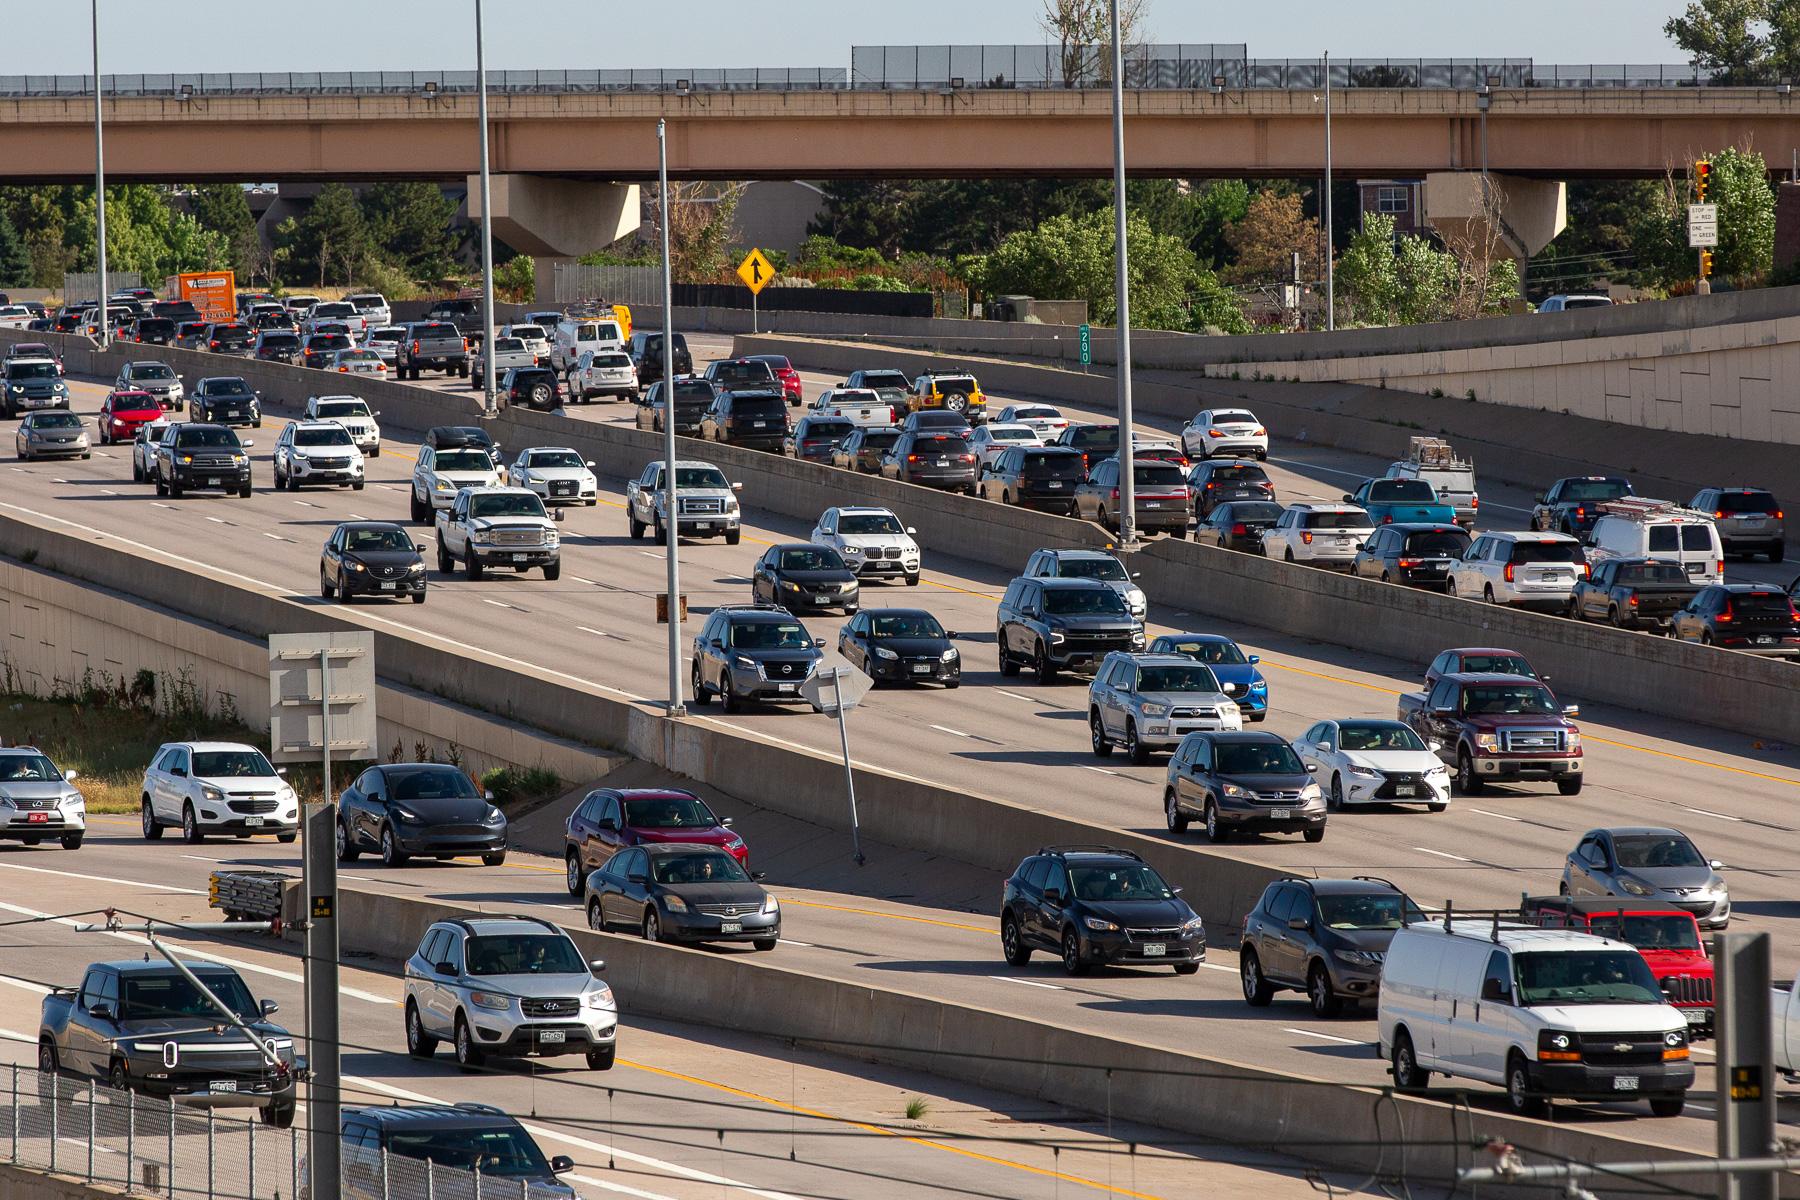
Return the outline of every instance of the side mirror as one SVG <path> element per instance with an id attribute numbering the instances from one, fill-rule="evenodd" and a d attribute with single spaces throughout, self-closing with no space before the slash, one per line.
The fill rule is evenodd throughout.
<path id="1" fill-rule="evenodd" d="M 1709 868 L 1716 871 L 1725 869 L 1725 865 L 1719 860 L 1713 859 L 1708 861 Z"/>
<path id="2" fill-rule="evenodd" d="M 1291 930 L 1300 931 L 1306 930 L 1310 928 L 1310 922 L 1308 918 L 1300 916 L 1290 917 L 1287 923 L 1287 927 Z"/>
<path id="3" fill-rule="evenodd" d="M 1444 717 L 1453 716 L 1455 709 L 1447 707 L 1439 707 L 1431 709 L 1432 716 Z"/>
<path id="4" fill-rule="evenodd" d="M 170 774 L 175 777 L 182 778 L 186 778 L 188 775 L 186 768 L 178 766 L 171 769 Z"/>
<path id="5" fill-rule="evenodd" d="M 592 460 L 585 460 L 585 465 L 589 470 L 595 469 L 595 462 Z"/>
<path id="6" fill-rule="evenodd" d="M 753 871 L 751 874 L 751 880 L 759 882 L 767 878 L 767 873 L 763 871 Z"/>
<path id="7" fill-rule="evenodd" d="M 1503 981 L 1496 979 L 1486 979 L 1483 983 L 1481 994 L 1481 1000 L 1510 1003 L 1511 997 L 1510 990 Z"/>
<path id="8" fill-rule="evenodd" d="M 103 1001 L 96 1003 L 89 1008 L 90 1015 L 100 1020 L 116 1020 L 116 1012 L 112 1004 Z"/>
<path id="9" fill-rule="evenodd" d="M 565 512 L 560 506 L 552 511 L 552 519 L 559 523 L 565 521 Z"/>
<path id="10" fill-rule="evenodd" d="M 1253 665 L 1260 663 L 1260 655 L 1250 655 L 1248 659 L 1249 663 Z"/>
<path id="11" fill-rule="evenodd" d="M 1130 572 L 1130 578 L 1134 579 L 1138 579 L 1142 577 L 1142 572 Z M 1255 661 L 1254 659 L 1251 661 Z"/>
<path id="12" fill-rule="evenodd" d="M 1579 716 L 1580 710 L 1579 705 L 1566 705 L 1562 711 L 1564 716 L 1572 718 Z"/>
<path id="13" fill-rule="evenodd" d="M 1366 552 L 1371 551 L 1371 542 L 1366 541 L 1359 544 L 1359 550 Z"/>
<path id="14" fill-rule="evenodd" d="M 371 415 L 378 418 L 382 416 L 381 410 L 374 410 Z"/>
<path id="15" fill-rule="evenodd" d="M 1541 505 L 1548 503 L 1546 495 L 1541 494 L 1534 496 L 1534 503 Z"/>
<path id="16" fill-rule="evenodd" d="M 731 484 L 731 489 L 735 492 L 741 492 L 745 485 L 741 482 L 735 482 Z"/>
<path id="17" fill-rule="evenodd" d="M 79 771 L 71 770 L 64 773 L 64 780 L 67 782 L 71 782 L 75 780 L 79 777 Z"/>
<path id="18" fill-rule="evenodd" d="M 820 638 L 813 639 L 813 644 L 815 648 L 823 648 L 826 644 L 824 639 Z"/>
<path id="19" fill-rule="evenodd" d="M 1316 774 L 1319 769 L 1319 765 L 1315 763 L 1304 764 L 1306 772 L 1309 774 Z"/>
<path id="20" fill-rule="evenodd" d="M 414 548 L 415 552 L 422 554 L 426 552 L 426 547 L 421 543 L 415 543 Z"/>
<path id="21" fill-rule="evenodd" d="M 1428 749 L 1434 751 L 1441 751 L 1445 745 L 1439 740 L 1434 739 L 1427 742 Z"/>
<path id="22" fill-rule="evenodd" d="M 432 968 L 435 973 L 441 976 L 454 976 L 457 972 L 454 964 L 446 960 L 437 962 L 433 964 Z"/>
<path id="23" fill-rule="evenodd" d="M 240 444 L 243 448 L 248 449 L 254 447 L 256 441 L 248 439 L 243 439 Z"/>
<path id="24" fill-rule="evenodd" d="M 636 883 L 644 883 L 648 882 L 648 875 L 643 871 L 637 870 L 630 873 L 627 878 L 629 882 Z"/>
<path id="25" fill-rule="evenodd" d="M 494 793 L 490 790 L 484 790 L 484 799 L 491 804 L 494 800 Z"/>
<path id="26" fill-rule="evenodd" d="M 1047 903 L 1060 904 L 1064 899 L 1063 894 L 1059 888 L 1052 887 L 1045 890 L 1044 894 L 1044 898 Z"/>
<path id="27" fill-rule="evenodd" d="M 606 969 L 606 959 L 597 959 L 589 960 L 588 965 L 592 973 L 597 974 L 603 973 Z"/>
<path id="28" fill-rule="evenodd" d="M 1354 497 L 1350 494 L 1344 494 L 1341 499 L 1345 502 L 1354 502 Z"/>
<path id="29" fill-rule="evenodd" d="M 259 390 L 255 390 L 253 393 L 256 398 L 261 399 L 263 396 L 263 392 Z"/>
<path id="30" fill-rule="evenodd" d="M 597 827 L 603 830 L 614 831 L 618 831 L 618 822 L 613 817 L 601 817 L 597 823 Z"/>
<path id="31" fill-rule="evenodd" d="M 275 769 L 278 776 L 286 776 L 288 773 L 288 767 L 279 767 Z M 71 773 L 69 777 L 73 778 L 73 773 Z"/>
<path id="32" fill-rule="evenodd" d="M 734 823 L 734 818 L 728 817 L 720 818 L 720 825 L 723 827 L 731 827 Z"/>
<path id="33" fill-rule="evenodd" d="M 278 1012 L 280 1007 L 277 1001 L 270 999 L 263 999 L 260 1004 L 260 1010 L 263 1016 L 272 1016 Z"/>
<path id="34" fill-rule="evenodd" d="M 916 536 L 917 530 L 913 527 L 907 526 L 909 527 L 905 527 L 905 533 L 909 536 Z"/>
<path id="35" fill-rule="evenodd" d="M 723 640 L 718 638 L 713 638 L 709 644 L 712 648 L 722 650 L 725 648 Z"/>
<path id="36" fill-rule="evenodd" d="M 558 1175 L 572 1171 L 575 1166 L 573 1159 L 565 1155 L 553 1156 L 550 1162 L 550 1168 L 553 1174 Z"/>
<path id="37" fill-rule="evenodd" d="M 945 636 L 946 640 L 957 640 L 958 634 L 954 631 L 946 631 Z"/>

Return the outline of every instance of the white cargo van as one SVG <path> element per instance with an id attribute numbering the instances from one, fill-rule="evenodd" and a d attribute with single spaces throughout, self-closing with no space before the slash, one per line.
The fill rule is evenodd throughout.
<path id="1" fill-rule="evenodd" d="M 1686 1019 L 1666 1000 L 1642 955 L 1627 943 L 1567 930 L 1539 930 L 1492 919 L 1445 920 L 1408 926 L 1395 935 L 1384 960 L 1378 1002 L 1378 1043 L 1400 1090 L 1423 1089 L 1432 1073 L 1493 1083 L 1506 1089 L 1508 1106 L 1518 1116 L 1540 1115 L 1553 1097 L 1605 1102 L 1645 1099 L 1656 1117 L 1679 1116 L 1694 1080 Z"/>
<path id="2" fill-rule="evenodd" d="M 1610 558 L 1644 558 L 1678 565 L 1690 581 L 1703 585 L 1723 582 L 1724 549 L 1711 514 L 1684 508 L 1668 501 L 1631 497 L 1600 502 L 1599 513 L 1588 536 L 1589 560 L 1596 565 Z"/>
<path id="3" fill-rule="evenodd" d="M 608 316 L 565 317 L 556 324 L 552 337 L 551 356 L 553 370 L 565 374 L 572 370 L 584 352 L 624 351 L 625 340 L 620 326 L 615 318 Z"/>
<path id="4" fill-rule="evenodd" d="M 1441 501 L 1453 507 L 1456 522 L 1472 531 L 1479 511 L 1479 499 L 1472 460 L 1461 459 L 1447 441 L 1439 438 L 1414 436 L 1409 440 L 1409 458 L 1392 464 L 1385 475 L 1390 479 L 1420 479 L 1431 484 Z"/>

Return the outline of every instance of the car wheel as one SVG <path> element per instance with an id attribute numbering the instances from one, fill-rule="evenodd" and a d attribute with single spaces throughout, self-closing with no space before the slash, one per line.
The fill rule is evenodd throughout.
<path id="1" fill-rule="evenodd" d="M 415 492 L 410 497 L 410 512 L 412 521 L 416 524 L 428 523 L 429 517 L 426 506 L 422 505 Z"/>
<path id="2" fill-rule="evenodd" d="M 1033 951 L 1024 942 L 1019 932 L 1016 919 L 1008 912 L 1001 920 L 1001 939 L 1004 958 L 1008 964 L 1016 967 L 1027 965 Z"/>
<path id="3" fill-rule="evenodd" d="M 1216 804 L 1209 799 L 1204 810 L 1204 819 L 1206 834 L 1209 841 L 1216 844 L 1225 842 L 1229 836 L 1229 831 L 1220 819 Z"/>
<path id="4" fill-rule="evenodd" d="M 483 569 L 478 557 L 471 548 L 465 548 L 464 571 L 467 580 L 477 580 L 481 578 Z"/>
<path id="5" fill-rule="evenodd" d="M 77 832 L 64 834 L 60 839 L 60 844 L 64 850 L 75 850 L 80 848 L 84 839 L 84 833 Z"/>
<path id="6" fill-rule="evenodd" d="M 163 833 L 163 827 L 156 818 L 150 800 L 146 797 L 142 799 L 141 810 L 141 827 L 143 835 L 146 840 L 159 840 Z"/>
<path id="7" fill-rule="evenodd" d="M 906 585 L 910 587 L 916 587 L 920 585 L 921 579 L 921 573 L 917 572 L 906 575 Z"/>
<path id="8" fill-rule="evenodd" d="M 605 931 L 606 927 L 602 907 L 597 897 L 587 903 L 586 912 L 587 923 L 589 928 L 598 931 Z"/>
<path id="9" fill-rule="evenodd" d="M 616 1047 L 612 1046 L 602 1048 L 594 1048 L 587 1051 L 585 1057 L 588 1068 L 592 1070 L 610 1070 L 615 1063 Z"/>
<path id="10" fill-rule="evenodd" d="M 437 560 L 437 568 L 440 573 L 448 574 L 454 571 L 455 563 L 441 541 L 438 545 L 436 554 Z"/>
<path id="11" fill-rule="evenodd" d="M 1047 647 L 1040 643 L 1037 648 L 1035 659 L 1035 670 L 1039 684 L 1049 684 L 1054 682 L 1058 670 L 1053 664 L 1048 653 Z"/>
<path id="12" fill-rule="evenodd" d="M 205 834 L 198 822 L 197 816 L 190 802 L 184 805 L 182 820 L 183 842 L 190 844 L 199 844 L 205 840 Z"/>
<path id="13" fill-rule="evenodd" d="M 1189 817 L 1181 811 L 1176 794 L 1172 788 L 1165 791 L 1164 804 L 1166 826 L 1171 833 L 1178 834 L 1186 833 L 1189 823 Z"/>
<path id="14" fill-rule="evenodd" d="M 464 1016 L 459 1012 L 454 1027 L 454 1042 L 455 1058 L 459 1067 L 466 1071 L 472 1071 L 481 1065 L 485 1056 L 475 1044 L 472 1033 Z"/>
<path id="15" fill-rule="evenodd" d="M 1459 595 L 1454 575 L 1446 578 L 1445 589 L 1445 593 L 1447 597 L 1455 598 Z"/>
<path id="16" fill-rule="evenodd" d="M 439 1040 L 425 1031 L 415 1002 L 408 999 L 405 1017 L 405 1026 L 407 1050 L 410 1056 L 416 1059 L 428 1059 L 435 1053 Z"/>
<path id="17" fill-rule="evenodd" d="M 321 565 L 320 574 L 320 592 L 321 598 L 328 599 L 332 598 L 333 594 L 333 589 L 327 578 L 324 568 Z"/>
<path id="18" fill-rule="evenodd" d="M 1546 1110 L 1545 1098 L 1535 1093 L 1528 1066 L 1522 1056 L 1515 1052 L 1508 1058 L 1506 1078 L 1506 1106 L 1514 1115 L 1524 1117 L 1538 1117 Z"/>
<path id="19" fill-rule="evenodd" d="M 337 587 L 337 596 L 339 603 L 348 605 L 352 602 L 351 588 L 347 576 L 341 575 Z"/>
<path id="20" fill-rule="evenodd" d="M 1573 796 L 1579 794 L 1582 789 L 1583 781 L 1580 776 L 1570 779 L 1559 779 L 1557 783 L 1559 794 L 1567 796 Z"/>
<path id="21" fill-rule="evenodd" d="M 492 853 L 487 853 L 480 855 L 483 866 L 496 867 L 504 864 L 506 857 L 506 850 Z"/>
<path id="22" fill-rule="evenodd" d="M 1564 612 L 1565 618 L 1575 622 L 1583 619 L 1581 606 L 1577 598 L 1571 597 L 1566 606 Z M 1616 610 L 1609 610 L 1609 619 L 1616 618 Z"/>
<path id="23" fill-rule="evenodd" d="M 1483 594 L 1483 601 L 1489 604 L 1494 604 L 1497 602 L 1491 585 L 1484 585 Z"/>
<path id="24" fill-rule="evenodd" d="M 1061 953 L 1063 966 L 1066 973 L 1072 976 L 1086 975 L 1090 966 L 1081 956 L 1078 936 L 1073 929 L 1067 929 L 1063 935 Z"/>
<path id="25" fill-rule="evenodd" d="M 1003 677 L 1016 677 L 1019 672 L 1019 665 L 1011 656 L 1006 646 L 1004 630 L 999 630 L 997 634 L 997 652 L 999 671 Z"/>
<path id="26" fill-rule="evenodd" d="M 1685 1106 L 1685 1094 L 1671 1097 L 1653 1098 L 1648 1102 L 1653 1116 L 1660 1118 L 1671 1118 L 1681 1116 Z"/>
<path id="27" fill-rule="evenodd" d="M 154 478 L 155 493 L 160 497 L 165 497 L 169 494 L 166 484 L 158 471 Z"/>
<path id="28" fill-rule="evenodd" d="M 1110 757 L 1113 748 L 1105 732 L 1102 720 L 1097 709 L 1090 712 L 1089 722 L 1092 752 L 1096 757 L 1103 758 Z"/>
<path id="29" fill-rule="evenodd" d="M 1699 643 L 1705 646 L 1710 646 L 1714 644 L 1712 635 L 1710 631 L 1704 631 Z"/>
<path id="30" fill-rule="evenodd" d="M 724 712 L 728 714 L 736 714 L 742 710 L 743 702 L 735 692 L 729 676 L 722 678 L 720 691 L 721 703 Z"/>
<path id="31" fill-rule="evenodd" d="M 697 660 L 691 669 L 691 684 L 690 689 L 695 705 L 704 707 L 710 704 L 711 697 L 702 680 Z"/>
<path id="32" fill-rule="evenodd" d="M 1246 946 L 1240 954 L 1240 982 L 1245 1002 L 1254 1007 L 1264 1007 L 1270 1003 L 1275 989 L 1261 973 L 1259 960 L 1254 950 Z"/>
<path id="33" fill-rule="evenodd" d="M 1308 974 L 1308 996 L 1313 1013 L 1317 1018 L 1328 1019 L 1337 1016 L 1341 1010 L 1342 1004 L 1341 998 L 1333 991 L 1329 974 L 1323 964 L 1315 962 Z"/>
<path id="34" fill-rule="evenodd" d="M 1343 804 L 1343 795 L 1341 777 L 1334 773 L 1331 779 L 1327 800 L 1328 811 L 1341 811 Z"/>
<path id="35" fill-rule="evenodd" d="M 642 540 L 645 530 L 644 524 L 636 519 L 628 510 L 628 530 L 630 538 L 634 540 Z"/>
<path id="36" fill-rule="evenodd" d="M 1315 844 L 1323 841 L 1325 834 L 1325 826 L 1319 826 L 1319 827 L 1304 829 L 1303 836 L 1305 842 Z"/>
<path id="37" fill-rule="evenodd" d="M 391 827 L 384 825 L 380 837 L 380 855 L 383 866 L 391 868 L 400 868 L 407 864 L 409 856 L 400 850 L 399 845 Z"/>
<path id="38" fill-rule="evenodd" d="M 572 851 L 567 854 L 565 864 L 565 881 L 567 889 L 570 895 L 579 895 L 583 892 L 584 877 L 578 853 Z"/>
<path id="39" fill-rule="evenodd" d="M 114 1060 L 110 1065 L 107 1076 L 107 1082 L 109 1087 L 116 1091 L 127 1092 L 131 1091 L 129 1071 L 126 1064 L 123 1060 Z"/>
<path id="40" fill-rule="evenodd" d="M 145 478 L 144 472 L 142 466 L 134 455 L 132 469 L 133 481 L 139 483 L 144 482 Z"/>
<path id="41" fill-rule="evenodd" d="M 1475 771 L 1472 759 L 1467 750 L 1459 750 L 1457 760 L 1456 786 L 1458 791 L 1466 795 L 1478 794 L 1483 788 L 1483 783 Z"/>
<path id="42" fill-rule="evenodd" d="M 1140 740 L 1134 720 L 1128 719 L 1126 733 L 1125 752 L 1128 759 L 1133 765 L 1146 765 L 1150 759 L 1150 753 L 1147 747 Z"/>
<path id="43" fill-rule="evenodd" d="M 1284 561 L 1291 564 L 1296 562 L 1291 546 L 1284 551 Z"/>
<path id="44" fill-rule="evenodd" d="M 272 486 L 275 491 L 280 492 L 287 490 L 287 479 L 278 468 L 272 469 Z"/>
<path id="45" fill-rule="evenodd" d="M 1413 1045 L 1408 1034 L 1402 1030 L 1396 1034 L 1391 1053 L 1391 1072 L 1396 1089 L 1407 1092 L 1422 1091 L 1429 1081 L 1429 1073 L 1418 1066 Z"/>
<path id="46" fill-rule="evenodd" d="M 660 925 L 660 917 L 652 907 L 646 911 L 642 924 L 642 933 L 645 940 L 649 942 L 659 942 L 663 940 Z"/>

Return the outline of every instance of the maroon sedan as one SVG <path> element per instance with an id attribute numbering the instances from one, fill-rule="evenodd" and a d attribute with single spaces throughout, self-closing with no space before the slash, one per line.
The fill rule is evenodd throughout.
<path id="1" fill-rule="evenodd" d="M 654 843 L 679 843 L 718 846 L 747 868 L 749 850 L 743 839 L 730 829 L 731 819 L 718 817 L 700 797 L 681 789 L 597 789 L 589 793 L 565 822 L 567 887 L 572 895 L 582 895 L 587 875 L 605 864 L 620 849 Z"/>

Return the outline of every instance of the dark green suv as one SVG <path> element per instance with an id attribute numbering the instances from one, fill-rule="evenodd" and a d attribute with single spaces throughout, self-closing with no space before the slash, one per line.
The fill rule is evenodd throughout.
<path id="1" fill-rule="evenodd" d="M 1364 875 L 1349 879 L 1286 878 L 1270 884 L 1246 920 L 1240 954 L 1240 976 L 1246 1003 L 1266 1007 L 1277 990 L 1304 990 L 1316 1017 L 1327 1018 L 1337 1015 L 1345 1001 L 1370 1002 L 1377 1000 L 1382 966 L 1389 945 L 1401 927 L 1428 919 L 1409 897 L 1388 881 Z"/>

